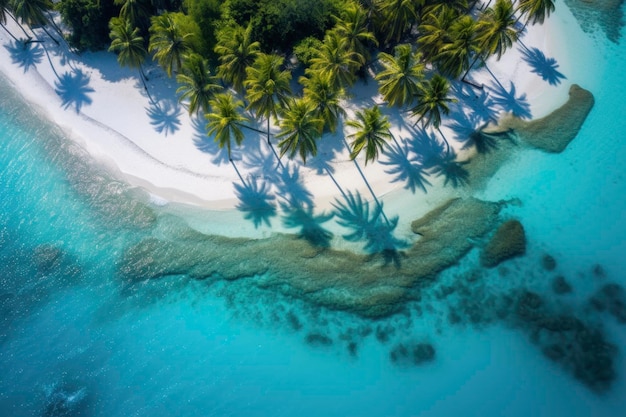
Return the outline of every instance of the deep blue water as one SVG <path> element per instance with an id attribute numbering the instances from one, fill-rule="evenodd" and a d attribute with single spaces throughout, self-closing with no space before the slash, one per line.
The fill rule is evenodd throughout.
<path id="1" fill-rule="evenodd" d="M 400 315 L 376 322 L 345 313 L 328 311 L 273 292 L 247 286 L 245 280 L 208 285 L 179 275 L 129 288 L 118 278 L 117 267 L 124 248 L 142 237 L 171 231 L 178 224 L 155 208 L 143 207 L 142 198 L 91 165 L 84 153 L 28 108 L 0 78 L 0 190 L 0 416 L 56 415 L 105 416 L 415 416 L 525 416 L 529 415 L 618 416 L 624 411 L 626 337 L 623 328 L 610 314 L 584 310 L 588 297 L 608 281 L 625 284 L 626 180 L 623 169 L 626 151 L 625 86 L 621 77 L 626 69 L 626 47 L 609 44 L 590 86 L 597 102 L 581 132 L 564 153 L 555 156 L 528 150 L 500 171 L 481 197 L 495 199 L 518 197 L 523 205 L 507 208 L 507 214 L 523 221 L 530 245 L 526 256 L 506 264 L 507 270 L 485 272 L 485 284 L 469 296 L 477 298 L 499 293 L 501 289 L 522 285 L 554 298 L 555 305 L 601 324 L 608 339 L 618 347 L 613 363 L 618 375 L 605 393 L 594 393 L 558 364 L 547 359 L 526 332 L 504 322 L 452 325 L 445 318 L 446 303 L 433 292 L 425 294 L 419 318 Z M 393 364 L 389 353 L 397 341 L 416 338 L 436 346 L 436 360 L 416 367 Z M 574 288 L 572 295 L 556 297 L 549 288 L 554 274 L 563 274 Z M 477 253 L 471 253 L 460 265 L 439 277 L 443 284 L 474 268 Z M 374 332 L 358 339 L 357 355 L 353 355 L 339 337 L 349 330 L 366 333 L 367 328 Z M 557 260 L 557 272 L 548 275 L 539 265 L 543 253 L 550 253 Z M 330 334 L 334 344 L 306 341 L 305 334 Z M 287 310 L 297 317 L 302 329 L 284 319 Z M 585 82 L 568 73 L 572 82 Z"/>

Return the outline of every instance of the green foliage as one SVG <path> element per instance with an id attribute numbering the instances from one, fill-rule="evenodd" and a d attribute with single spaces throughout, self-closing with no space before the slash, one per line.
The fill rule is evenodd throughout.
<path id="1" fill-rule="evenodd" d="M 151 19 L 150 33 L 149 52 L 154 53 L 154 58 L 165 71 L 170 78 L 173 72 L 181 69 L 183 57 L 191 51 L 190 40 L 193 36 L 193 33 L 187 32 L 183 32 L 177 22 L 184 19 L 185 16 L 181 13 L 165 13 L 158 16 L 153 16 Z"/>
<path id="2" fill-rule="evenodd" d="M 109 52 L 114 52 L 118 54 L 118 61 L 120 65 L 141 69 L 141 66 L 147 54 L 144 44 L 144 40 L 140 33 L 138 28 L 132 26 L 130 21 L 115 17 L 110 20 L 109 26 L 111 30 L 110 35 L 112 42 L 109 48 Z"/>
<path id="3" fill-rule="evenodd" d="M 217 37 L 216 32 L 222 21 L 222 10 L 221 5 L 222 1 L 218 0 L 184 0 L 183 7 L 187 14 L 196 24 L 200 31 L 199 43 L 197 52 L 213 61 L 214 60 L 213 51 L 217 43 Z"/>
<path id="4" fill-rule="evenodd" d="M 210 107 L 210 102 L 214 97 L 222 88 L 217 82 L 217 78 L 211 74 L 207 61 L 198 54 L 193 53 L 188 55 L 183 63 L 181 72 L 177 75 L 176 79 L 180 87 L 176 90 L 179 95 L 179 101 L 186 105 L 190 115 L 194 114 L 207 113 Z"/>
<path id="5" fill-rule="evenodd" d="M 350 158 L 354 160 L 364 149 L 366 153 L 365 160 L 366 166 L 369 161 L 375 161 L 383 150 L 387 140 L 392 139 L 392 135 L 390 131 L 391 124 L 386 116 L 383 116 L 378 105 L 371 108 L 356 112 L 355 119 L 348 120 L 346 124 L 350 127 L 357 130 L 347 137 L 352 138 Z"/>
<path id="6" fill-rule="evenodd" d="M 252 65 L 258 56 L 260 46 L 258 42 L 252 41 L 251 30 L 251 26 L 244 28 L 238 25 L 224 27 L 218 33 L 218 42 L 215 47 L 215 51 L 219 57 L 220 64 L 218 68 L 218 75 L 227 82 L 231 83 L 237 92 L 243 93 L 243 83 L 247 76 L 247 68 Z"/>
<path id="7" fill-rule="evenodd" d="M 375 77 L 379 84 L 379 90 L 385 100 L 389 105 L 401 107 L 410 103 L 413 99 L 418 90 L 418 86 L 423 77 L 425 67 L 421 60 L 421 54 L 413 51 L 411 45 L 407 44 L 396 45 L 394 56 L 383 52 L 379 53 L 379 59 L 383 69 Z"/>
<path id="8" fill-rule="evenodd" d="M 108 23 L 110 19 L 119 14 L 119 8 L 113 4 L 113 0 L 61 0 L 56 6 L 61 15 L 63 22 L 71 28 L 71 32 L 67 39 L 70 45 L 81 50 L 97 50 L 105 48 L 109 41 L 109 30 Z"/>
<path id="9" fill-rule="evenodd" d="M 321 118 L 317 117 L 314 105 L 309 101 L 301 98 L 289 100 L 282 112 L 282 117 L 279 123 L 280 127 L 280 131 L 277 136 L 280 140 L 279 145 L 281 157 L 287 153 L 291 160 L 298 153 L 305 164 L 308 155 L 316 156 L 317 152 L 317 146 L 316 141 L 321 135 L 324 122 Z"/>
<path id="10" fill-rule="evenodd" d="M 209 101 L 211 112 L 205 115 L 208 122 L 206 126 L 208 136 L 215 136 L 215 140 L 220 148 L 227 146 L 228 156 L 231 160 L 231 144 L 233 138 L 236 144 L 240 145 L 244 139 L 244 135 L 242 129 L 243 123 L 249 122 L 247 118 L 241 114 L 243 107 L 243 102 L 234 98 L 232 94 L 224 93 L 216 94 L 213 99 Z"/>
<path id="11" fill-rule="evenodd" d="M 315 57 L 322 45 L 322 41 L 314 36 L 310 36 L 303 39 L 295 45 L 293 51 L 296 56 L 298 60 L 302 65 L 307 66 L 310 64 L 311 59 Z"/>
<path id="12" fill-rule="evenodd" d="M 321 38 L 326 30 L 332 26 L 332 16 L 337 15 L 346 0 L 319 0 L 313 2 L 309 0 L 229 0 L 228 5 L 228 14 L 238 24 L 245 27 L 251 22 L 253 29 L 253 38 L 261 43 L 262 50 L 267 52 L 276 51 L 288 52 L 301 40 L 310 36 Z"/>

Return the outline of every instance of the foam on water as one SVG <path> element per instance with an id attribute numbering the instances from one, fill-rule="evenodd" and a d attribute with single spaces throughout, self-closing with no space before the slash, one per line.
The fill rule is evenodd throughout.
<path id="1" fill-rule="evenodd" d="M 196 281 L 180 273 L 128 286 L 119 279 L 118 268 L 124 249 L 146 236 L 177 232 L 171 217 L 184 215 L 131 190 L 87 163 L 84 154 L 51 125 L 37 118 L 0 78 L 3 94 L 0 100 L 0 190 L 0 376 L 0 410 L 2 415 L 143 416 L 191 415 L 214 416 L 410 416 L 503 416 L 609 416 L 620 415 L 624 408 L 625 329 L 607 313 L 584 310 L 589 296 L 607 282 L 624 282 L 626 187 L 623 166 L 626 148 L 623 98 L 626 90 L 620 78 L 626 68 L 625 47 L 603 43 L 603 80 L 594 80 L 596 104 L 578 137 L 559 156 L 526 150 L 498 172 L 480 196 L 488 199 L 519 198 L 523 205 L 507 207 L 506 215 L 522 220 L 529 242 L 527 255 L 488 272 L 477 269 L 478 253 L 473 251 L 455 268 L 447 271 L 401 314 L 377 321 L 312 305 L 272 289 L 249 284 L 247 279 Z M 523 323 L 499 317 L 509 314 L 502 304 L 509 292 L 521 286 L 544 295 L 547 306 L 603 319 L 603 328 L 620 351 L 615 360 L 618 376 L 609 391 L 600 396 L 583 385 L 556 363 L 546 359 Z M 417 344 L 435 346 L 435 359 L 411 367 L 390 359 L 391 353 Z M 572 295 L 552 296 L 551 279 L 562 274 L 574 288 Z M 547 252 L 555 257 L 556 269 L 547 273 L 540 260 Z"/>

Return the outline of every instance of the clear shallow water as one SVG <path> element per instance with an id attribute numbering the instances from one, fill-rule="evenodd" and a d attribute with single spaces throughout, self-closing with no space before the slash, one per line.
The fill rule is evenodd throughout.
<path id="1" fill-rule="evenodd" d="M 546 359 L 524 332 L 505 322 L 475 319 L 479 324 L 450 325 L 446 314 L 454 302 L 437 295 L 442 286 L 424 294 L 423 302 L 410 308 L 413 313 L 375 322 L 307 305 L 300 301 L 248 285 L 245 280 L 209 284 L 177 276 L 129 288 L 115 274 L 123 248 L 144 236 L 163 233 L 177 226 L 166 217 L 125 196 L 133 193 L 87 165 L 83 155 L 44 122 L 37 120 L 0 79 L 3 94 L 0 105 L 1 172 L 0 229 L 1 328 L 0 333 L 0 414 L 12 416 L 50 415 L 142 416 L 147 415 L 283 416 L 538 415 L 620 416 L 624 406 L 624 328 L 607 315 L 598 316 L 621 353 L 615 358 L 618 377 L 607 394 L 595 395 L 558 365 Z M 602 282 L 616 281 L 624 284 L 626 185 L 623 170 L 626 125 L 623 102 L 625 88 L 620 77 L 626 67 L 625 47 L 608 45 L 600 80 L 593 80 L 596 104 L 578 137 L 562 155 L 527 152 L 500 171 L 483 194 L 486 199 L 519 198 L 523 206 L 507 208 L 507 213 L 523 221 L 530 244 L 527 256 L 508 263 L 506 271 L 491 271 L 483 277 L 485 287 L 472 287 L 470 297 L 482 301 L 485 294 L 521 284 L 549 295 L 550 278 L 539 265 L 542 253 L 551 253 L 557 260 L 557 272 L 566 276 L 576 291 L 561 302 L 576 310 Z M 417 367 L 395 365 L 389 360 L 392 348 L 406 339 L 432 343 L 436 349 L 436 360 Z M 444 284 L 474 269 L 477 253 L 472 253 L 456 268 L 441 275 Z M 599 278 L 592 268 L 600 263 L 607 277 Z M 357 343 L 352 354 L 349 341 Z M 322 335 L 334 340 L 329 346 Z"/>

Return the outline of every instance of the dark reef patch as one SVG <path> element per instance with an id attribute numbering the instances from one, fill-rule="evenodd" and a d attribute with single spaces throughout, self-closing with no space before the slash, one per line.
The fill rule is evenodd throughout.
<path id="1" fill-rule="evenodd" d="M 626 292 L 623 287 L 615 283 L 609 283 L 602 286 L 589 300 L 593 308 L 601 312 L 606 312 L 613 316 L 619 323 L 626 324 Z"/>
<path id="2" fill-rule="evenodd" d="M 421 342 L 410 342 L 406 343 L 399 343 L 392 348 L 389 354 L 391 362 L 400 366 L 417 366 L 434 361 L 436 353 L 435 349 L 432 344 Z"/>
<path id="3" fill-rule="evenodd" d="M 556 261 L 554 257 L 548 254 L 546 254 L 541 258 L 541 263 L 543 267 L 546 271 L 551 271 L 555 270 L 557 265 Z"/>
<path id="4" fill-rule="evenodd" d="M 526 239 L 524 229 L 521 223 L 516 220 L 509 220 L 501 225 L 481 253 L 481 262 L 483 266 L 490 267 L 494 267 L 504 261 L 524 254 L 526 250 Z"/>
<path id="5" fill-rule="evenodd" d="M 571 293 L 573 289 L 570 283 L 566 280 L 564 276 L 558 275 L 560 276 L 555 277 L 552 282 L 552 288 L 555 294 L 562 295 Z"/>
<path id="6" fill-rule="evenodd" d="M 624 25 L 622 7 L 624 0 L 565 0 L 565 3 L 569 8 L 583 30 L 588 33 L 592 33 L 601 30 L 609 40 L 615 43 L 619 43 L 621 27 Z"/>

